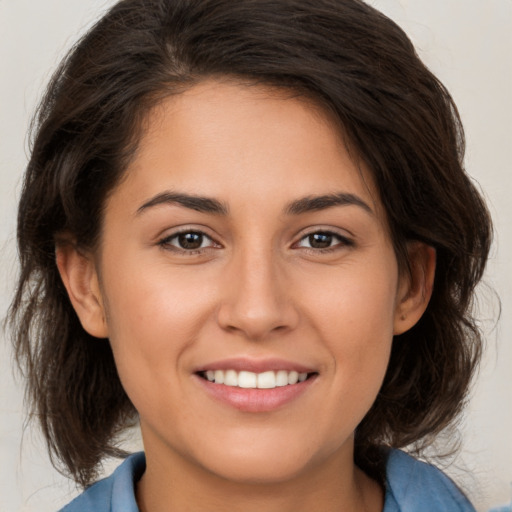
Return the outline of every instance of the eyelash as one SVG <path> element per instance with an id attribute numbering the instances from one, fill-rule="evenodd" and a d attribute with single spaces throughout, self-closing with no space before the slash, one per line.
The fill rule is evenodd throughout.
<path id="1" fill-rule="evenodd" d="M 354 241 L 333 231 L 320 229 L 315 231 L 310 232 L 302 236 L 298 242 L 293 245 L 300 247 L 300 243 L 308 238 L 311 244 L 311 237 L 317 236 L 319 235 L 323 236 L 332 237 L 332 240 L 337 240 L 337 243 L 334 244 L 327 247 L 321 248 L 306 247 L 302 246 L 303 249 L 311 253 L 317 254 L 320 253 L 324 254 L 333 252 L 343 247 L 354 247 Z"/>
<path id="2" fill-rule="evenodd" d="M 212 238 L 201 230 L 187 229 L 183 229 L 158 241 L 158 245 L 164 249 L 174 251 L 186 255 L 192 255 L 201 254 L 210 249 L 220 247 Z M 181 235 L 197 235 L 201 237 L 201 247 L 195 249 L 189 249 L 181 247 L 172 243 L 175 239 L 177 241 Z M 209 240 L 212 244 L 206 247 L 202 247 L 205 240 Z"/>
<path id="3" fill-rule="evenodd" d="M 202 231 L 191 229 L 183 229 L 158 241 L 158 245 L 164 249 L 173 251 L 190 256 L 203 253 L 210 249 L 222 247 L 208 235 Z M 350 247 L 354 246 L 354 241 L 335 232 L 327 230 L 317 230 L 304 234 L 297 242 L 293 244 L 292 248 L 301 248 L 310 253 L 319 254 L 324 254 L 333 252 L 343 247 Z M 321 248 L 308 247 L 299 245 L 304 241 L 309 239 L 309 243 L 311 243 L 311 237 L 322 235 L 323 236 L 332 237 L 333 240 L 337 240 L 336 244 Z M 183 235 L 196 235 L 201 237 L 201 246 L 194 249 L 183 248 L 173 244 L 172 242 L 179 239 Z M 205 240 L 210 240 L 210 246 L 202 247 Z"/>

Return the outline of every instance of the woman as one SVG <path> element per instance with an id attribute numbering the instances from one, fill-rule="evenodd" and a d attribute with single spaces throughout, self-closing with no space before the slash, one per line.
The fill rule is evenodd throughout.
<path id="1" fill-rule="evenodd" d="M 361 1 L 123 0 L 87 34 L 58 69 L 39 110 L 36 135 L 19 208 L 18 236 L 22 270 L 11 314 L 19 360 L 28 369 L 31 398 L 54 458 L 85 488 L 94 481 L 99 462 L 107 455 L 121 455 L 115 437 L 138 418 L 146 452 L 128 458 L 113 476 L 94 485 L 64 510 L 218 510 L 319 510 L 474 510 L 456 486 L 432 466 L 421 464 L 396 448 L 414 445 L 419 450 L 455 420 L 461 410 L 482 345 L 469 306 L 487 258 L 492 228 L 485 205 L 462 168 L 463 136 L 456 109 L 447 91 L 418 59 L 409 40 L 396 25 Z"/>

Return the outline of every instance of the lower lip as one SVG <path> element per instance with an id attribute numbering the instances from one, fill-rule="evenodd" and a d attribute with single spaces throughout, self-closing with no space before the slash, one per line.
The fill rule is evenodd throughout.
<path id="1" fill-rule="evenodd" d="M 269 389 L 250 389 L 216 384 L 205 379 L 197 375 L 193 375 L 206 392 L 215 399 L 241 411 L 248 412 L 267 412 L 279 409 L 295 400 L 307 391 L 316 379 L 317 375 L 313 375 L 306 380 L 295 384 Z"/>

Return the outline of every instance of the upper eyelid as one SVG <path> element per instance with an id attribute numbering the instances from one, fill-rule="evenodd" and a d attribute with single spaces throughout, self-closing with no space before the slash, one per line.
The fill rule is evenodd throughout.
<path id="1" fill-rule="evenodd" d="M 322 226 L 311 226 L 300 231 L 294 238 L 292 245 L 299 243 L 303 239 L 316 233 L 323 233 L 332 235 L 340 239 L 353 242 L 354 236 L 345 230 L 337 229 L 332 227 Z M 210 240 L 215 244 L 220 246 L 224 245 L 215 236 L 208 233 L 209 230 L 204 226 L 181 226 L 173 229 L 169 234 L 164 234 L 158 237 L 156 242 L 160 244 L 166 241 L 168 241 L 184 233 L 199 233 Z"/>
<path id="2" fill-rule="evenodd" d="M 189 233 L 196 233 L 201 235 L 211 241 L 215 245 L 222 245 L 213 238 L 213 237 L 203 231 L 199 230 L 191 229 L 186 229 L 184 230 L 176 231 L 168 235 L 160 237 L 158 243 L 161 244 L 166 242 L 168 243 L 172 240 L 178 237 L 179 235 Z"/>
<path id="3" fill-rule="evenodd" d="M 356 237 L 352 233 L 345 229 L 323 226 L 312 226 L 307 228 L 300 230 L 294 238 L 298 241 L 306 237 L 316 233 L 324 233 L 334 235 L 344 239 L 352 240 Z"/>
<path id="4" fill-rule="evenodd" d="M 294 245 L 299 243 L 310 236 L 319 233 L 330 235 L 342 242 L 352 243 L 352 239 L 348 236 L 343 235 L 336 232 L 323 230 L 325 231 L 313 231 L 302 236 L 298 238 L 298 239 L 294 244 Z"/>
<path id="5" fill-rule="evenodd" d="M 162 231 L 157 237 L 158 240 L 162 240 L 172 238 L 181 234 L 186 233 L 199 233 L 215 241 L 215 235 L 209 234 L 210 229 L 205 226 L 184 225 L 182 226 L 177 226 L 172 228 L 168 228 Z"/>

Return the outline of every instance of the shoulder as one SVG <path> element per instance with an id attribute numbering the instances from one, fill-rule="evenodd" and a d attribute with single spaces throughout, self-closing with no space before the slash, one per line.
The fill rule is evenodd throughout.
<path id="1" fill-rule="evenodd" d="M 386 467 L 386 495 L 384 512 L 476 512 L 468 500 L 451 479 L 434 466 L 417 460 L 403 452 L 398 450 L 391 450 L 388 456 Z"/>
<path id="2" fill-rule="evenodd" d="M 97 482 L 87 489 L 59 512 L 139 512 L 137 506 L 135 496 L 135 482 L 138 481 L 145 468 L 145 455 L 141 452 L 130 456 L 108 477 Z"/>

